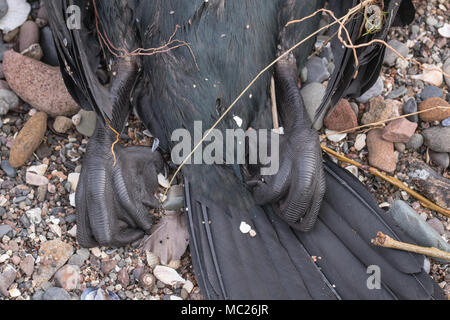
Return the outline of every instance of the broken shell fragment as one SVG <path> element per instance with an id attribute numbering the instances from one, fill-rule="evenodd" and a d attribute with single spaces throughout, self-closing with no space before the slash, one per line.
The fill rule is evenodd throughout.
<path id="1" fill-rule="evenodd" d="M 159 265 L 157 266 L 156 266 L 153 273 L 156 278 L 165 284 L 173 286 L 177 284 L 178 283 L 182 283 L 184 284 L 186 282 L 174 269 L 167 267 Z"/>
<path id="2" fill-rule="evenodd" d="M 156 282 L 155 277 L 151 274 L 147 273 L 143 273 L 139 278 L 139 284 L 144 288 L 150 289 L 151 290 L 154 286 Z"/>

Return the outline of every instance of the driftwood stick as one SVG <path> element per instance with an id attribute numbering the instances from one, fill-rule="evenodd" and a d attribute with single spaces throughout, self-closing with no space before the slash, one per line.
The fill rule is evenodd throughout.
<path id="1" fill-rule="evenodd" d="M 379 231 L 376 238 L 371 241 L 374 245 L 400 250 L 416 253 L 428 256 L 446 260 L 450 261 L 450 253 L 433 247 L 423 247 L 395 240 Z"/>
<path id="2" fill-rule="evenodd" d="M 381 172 L 375 168 L 365 165 L 359 163 L 346 157 L 331 149 L 322 144 L 321 147 L 324 151 L 331 155 L 335 157 L 339 160 L 353 165 L 374 175 L 386 181 L 403 190 L 421 202 L 423 206 L 442 214 L 450 218 L 450 210 L 440 207 L 417 192 L 413 190 L 408 187 L 402 182 L 396 178 L 385 174 Z"/>

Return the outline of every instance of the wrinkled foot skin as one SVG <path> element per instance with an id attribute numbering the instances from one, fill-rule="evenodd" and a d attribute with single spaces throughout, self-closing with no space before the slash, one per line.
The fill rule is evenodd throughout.
<path id="1" fill-rule="evenodd" d="M 98 121 L 94 135 L 89 141 L 76 194 L 77 224 L 77 239 L 81 246 L 86 247 L 104 246 L 113 247 L 124 246 L 141 238 L 149 231 L 152 224 L 152 217 L 148 212 L 148 208 L 155 208 L 160 205 L 154 194 L 158 188 L 157 175 L 164 171 L 164 164 L 161 155 L 147 147 L 123 147 L 116 143 L 114 148 L 116 159 L 115 166 L 111 147 L 116 138 L 115 134 Z"/>
<path id="2" fill-rule="evenodd" d="M 248 183 L 253 187 L 252 191 L 256 203 L 260 205 L 272 204 L 277 214 L 294 228 L 301 231 L 310 231 L 317 219 L 320 207 L 325 191 L 325 179 L 322 161 L 322 154 L 317 132 L 311 128 L 311 121 L 307 113 L 297 85 L 296 66 L 292 56 L 289 59 L 278 62 L 275 68 L 275 79 L 278 110 L 284 127 L 284 135 L 280 136 L 279 143 L 280 147 L 279 152 L 280 164 L 278 174 L 265 176 L 255 176 Z"/>

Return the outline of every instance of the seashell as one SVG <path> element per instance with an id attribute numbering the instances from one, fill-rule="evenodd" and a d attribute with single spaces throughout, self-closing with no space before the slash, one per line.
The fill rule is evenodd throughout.
<path id="1" fill-rule="evenodd" d="M 158 177 L 157 175 L 159 185 L 167 189 L 168 187 L 169 189 L 170 184 L 168 180 L 164 175 L 160 173 L 159 175 L 158 173 Z"/>
<path id="2" fill-rule="evenodd" d="M 75 114 L 72 118 L 72 122 L 74 125 L 75 126 L 79 126 L 81 122 L 81 115 L 79 114 Z"/>
<path id="3" fill-rule="evenodd" d="M 173 286 L 180 282 L 184 284 L 186 282 L 174 269 L 164 266 L 160 265 L 156 266 L 153 273 L 156 278 L 162 282 L 169 285 Z"/>
<path id="4" fill-rule="evenodd" d="M 148 266 L 153 269 L 156 266 L 160 263 L 160 259 L 159 256 L 158 256 L 152 252 L 148 251 L 146 251 L 146 258 Z"/>
<path id="5" fill-rule="evenodd" d="M 251 237 L 253 238 L 256 237 L 257 234 L 255 230 L 254 231 L 253 229 L 249 231 L 250 238 Z"/>
<path id="6" fill-rule="evenodd" d="M 31 10 L 30 4 L 25 0 L 7 0 L 8 7 L 8 11 L 5 16 L 0 19 L 0 28 L 4 34 L 9 32 L 19 27 L 26 21 Z"/>
<path id="7" fill-rule="evenodd" d="M 43 56 L 43 52 L 41 46 L 38 44 L 32 44 L 32 45 L 20 53 L 23 55 L 36 60 L 41 60 Z"/>
<path id="8" fill-rule="evenodd" d="M 181 266 L 181 260 L 171 260 L 167 265 L 168 267 L 176 270 L 180 268 Z"/>
<path id="9" fill-rule="evenodd" d="M 91 287 L 84 290 L 81 296 L 81 300 L 120 300 L 120 299 L 114 292 L 100 288 Z"/>
<path id="10" fill-rule="evenodd" d="M 240 228 L 240 231 L 245 234 L 249 233 L 251 229 L 251 226 L 246 223 L 247 222 L 242 221 L 239 228 Z"/>
<path id="11" fill-rule="evenodd" d="M 139 278 L 139 284 L 143 287 L 151 290 L 154 286 L 156 282 L 155 278 L 152 274 L 146 273 L 142 273 L 142 274 Z"/>
<path id="12" fill-rule="evenodd" d="M 450 38 L 450 24 L 446 23 L 445 23 L 443 27 L 439 28 L 438 31 L 441 36 L 446 38 Z"/>

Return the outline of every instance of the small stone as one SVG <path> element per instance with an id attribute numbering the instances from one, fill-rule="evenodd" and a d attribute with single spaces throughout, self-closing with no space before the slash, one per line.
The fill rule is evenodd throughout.
<path id="1" fill-rule="evenodd" d="M 418 111 L 417 103 L 414 97 L 412 97 L 407 100 L 406 101 L 403 106 L 403 114 L 407 114 L 414 113 Z M 419 118 L 420 117 L 416 114 L 408 117 L 407 118 L 409 121 L 418 123 Z"/>
<path id="2" fill-rule="evenodd" d="M 442 126 L 446 127 L 450 127 L 450 117 L 445 119 L 444 119 L 441 124 L 442 124 Z"/>
<path id="3" fill-rule="evenodd" d="M 80 267 L 83 266 L 85 260 L 80 255 L 76 254 L 75 254 L 71 256 L 68 262 L 68 264 L 73 265 Z"/>
<path id="4" fill-rule="evenodd" d="M 339 133 L 336 131 L 331 130 L 327 129 L 325 131 L 326 136 L 327 134 L 327 139 L 331 141 L 336 143 L 341 141 L 347 137 L 347 133 Z"/>
<path id="5" fill-rule="evenodd" d="M 439 34 L 443 37 L 446 38 L 450 38 L 450 24 L 448 23 L 444 23 L 444 26 L 438 29 Z"/>
<path id="6" fill-rule="evenodd" d="M 71 300 L 71 297 L 69 293 L 62 288 L 55 287 L 51 287 L 45 292 L 42 298 L 44 299 L 42 300 Z"/>
<path id="7" fill-rule="evenodd" d="M 76 289 L 79 287 L 80 279 L 80 270 L 78 266 L 74 265 L 65 265 L 60 269 L 56 272 L 54 278 L 56 285 L 62 288 L 67 291 L 71 291 Z"/>
<path id="8" fill-rule="evenodd" d="M 35 44 L 39 43 L 39 28 L 37 24 L 32 20 L 28 20 L 20 27 L 19 42 L 19 51 L 21 52 L 23 51 L 32 45 Z"/>
<path id="9" fill-rule="evenodd" d="M 41 176 L 45 175 L 46 172 L 48 168 L 48 165 L 46 164 L 40 164 L 42 165 L 37 165 L 29 167 L 27 170 L 27 172 L 30 172 Z"/>
<path id="10" fill-rule="evenodd" d="M 77 225 L 74 225 L 71 229 L 67 231 L 67 232 L 71 237 L 76 238 L 77 234 Z"/>
<path id="11" fill-rule="evenodd" d="M 0 89 L 0 115 L 6 115 L 10 109 L 14 109 L 18 107 L 19 103 L 19 100 L 16 94 L 10 90 L 4 89 Z"/>
<path id="12" fill-rule="evenodd" d="M 388 141 L 398 143 L 398 142 L 407 143 L 410 139 L 413 134 L 414 134 L 417 127 L 417 123 L 412 122 L 404 118 L 400 118 L 392 121 L 383 129 L 382 135 L 383 139 Z"/>
<path id="13" fill-rule="evenodd" d="M 4 73 L 9 85 L 18 96 L 35 108 L 52 116 L 65 115 L 72 115 L 78 111 L 79 107 L 69 94 L 66 88 L 59 68 L 49 66 L 41 62 L 21 55 L 12 51 L 8 51 L 4 53 L 3 66 Z"/>
<path id="14" fill-rule="evenodd" d="M 17 177 L 16 176 L 16 170 L 10 165 L 9 160 L 2 160 L 1 163 L 1 169 L 6 173 L 8 177 L 13 178 Z"/>
<path id="15" fill-rule="evenodd" d="M 125 267 L 121 269 L 118 274 L 118 280 L 123 287 L 127 287 L 129 284 L 130 279 L 128 274 L 127 269 L 126 267 Z"/>
<path id="16" fill-rule="evenodd" d="M 71 245 L 64 242 L 60 240 L 51 240 L 43 243 L 39 251 L 40 265 L 38 272 L 35 272 L 33 278 L 38 288 L 52 277 L 58 269 L 62 267 L 67 261 L 73 253 L 73 248 Z"/>
<path id="17" fill-rule="evenodd" d="M 72 127 L 72 120 L 66 117 L 62 116 L 57 116 L 55 119 L 53 126 L 56 132 L 64 134 L 65 133 Z"/>
<path id="18" fill-rule="evenodd" d="M 370 107 L 369 111 L 364 114 L 361 120 L 363 124 L 373 123 L 389 119 L 393 117 L 398 115 L 398 101 L 392 100 L 384 100 L 384 98 L 380 96 L 381 97 L 375 97 L 370 100 Z"/>
<path id="19" fill-rule="evenodd" d="M 191 281 L 187 280 L 184 284 L 183 287 L 184 291 L 185 289 L 188 294 L 190 294 L 191 293 L 194 287 L 193 283 Z"/>
<path id="20" fill-rule="evenodd" d="M 12 228 L 8 225 L 0 225 L 0 239 L 11 231 L 12 231 Z"/>
<path id="21" fill-rule="evenodd" d="M 325 86 L 320 83 L 310 83 L 301 89 L 301 95 L 302 95 L 307 112 L 312 121 L 314 118 L 317 110 L 321 104 L 326 91 Z M 320 130 L 323 125 L 324 114 L 323 116 L 317 120 L 317 121 L 314 125 L 315 130 Z"/>
<path id="22" fill-rule="evenodd" d="M 16 289 L 18 288 L 14 288 L 9 290 L 9 294 L 11 298 L 16 298 L 20 296 L 21 296 L 21 294 L 20 290 Z"/>
<path id="23" fill-rule="evenodd" d="M 439 87 L 442 85 L 443 81 L 443 75 L 436 66 L 431 65 L 427 65 L 423 64 L 424 70 L 422 76 L 422 81 L 429 84 Z"/>
<path id="24" fill-rule="evenodd" d="M 379 77 L 373 86 L 363 94 L 363 95 L 356 99 L 358 103 L 366 103 L 373 98 L 380 96 L 383 92 L 384 86 L 383 80 Z"/>
<path id="25" fill-rule="evenodd" d="M 407 93 L 407 88 L 404 86 L 402 86 L 396 89 L 391 91 L 386 97 L 388 99 L 394 99 L 398 98 L 402 96 Z"/>
<path id="26" fill-rule="evenodd" d="M 22 261 L 20 264 L 20 269 L 24 272 L 26 276 L 30 277 L 33 273 L 35 260 L 32 255 L 27 255 Z"/>
<path id="27" fill-rule="evenodd" d="M 8 288 L 13 284 L 16 278 L 16 272 L 15 268 L 11 265 L 7 265 L 3 272 L 3 273 L 0 274 L 0 293 L 1 293 L 6 297 L 10 296 L 9 295 Z"/>
<path id="28" fill-rule="evenodd" d="M 39 208 L 35 208 L 27 211 L 25 213 L 30 222 L 34 224 L 39 224 L 42 220 L 41 213 L 42 215 L 42 210 Z"/>
<path id="29" fill-rule="evenodd" d="M 407 45 L 399 41 L 394 39 L 394 40 L 389 41 L 388 44 L 404 57 L 407 57 L 408 53 L 409 53 L 409 49 Z M 395 65 L 396 62 L 399 57 L 398 55 L 388 48 L 387 47 L 383 63 L 386 65 L 391 67 Z"/>
<path id="30" fill-rule="evenodd" d="M 441 235 L 443 235 L 445 232 L 445 230 L 442 222 L 437 218 L 434 218 L 427 220 L 427 223 L 435 230 Z"/>
<path id="31" fill-rule="evenodd" d="M 49 182 L 48 178 L 47 178 L 44 176 L 43 176 L 29 172 L 27 172 L 26 175 L 26 183 L 33 186 L 44 186 L 48 184 Z"/>
<path id="32" fill-rule="evenodd" d="M 37 200 L 41 202 L 42 202 L 46 199 L 47 191 L 48 186 L 44 185 L 42 185 L 38 187 L 37 192 Z"/>
<path id="33" fill-rule="evenodd" d="M 395 150 L 396 150 L 401 153 L 403 153 L 406 149 L 406 145 L 403 143 L 394 143 Z"/>
<path id="34" fill-rule="evenodd" d="M 166 284 L 174 286 L 175 284 L 180 283 L 185 283 L 185 281 L 174 269 L 160 265 L 155 267 L 153 273 L 156 278 Z"/>
<path id="35" fill-rule="evenodd" d="M 37 44 L 33 44 L 29 47 L 20 53 L 25 56 L 39 61 L 40 60 L 42 59 L 43 55 L 42 49 L 40 45 L 36 43 Z"/>
<path id="36" fill-rule="evenodd" d="M 25 0 L 13 0 L 15 1 L 8 0 L 7 3 L 8 8 L 5 15 L 0 20 L 0 29 L 3 30 L 3 33 L 7 33 L 18 28 L 26 21 L 31 10 L 31 5 Z M 5 9 L 4 5 L 2 9 Z"/>
<path id="37" fill-rule="evenodd" d="M 115 260 L 105 260 L 107 261 L 103 261 L 101 265 L 101 269 L 102 271 L 105 275 L 109 273 L 116 267 L 117 263 L 117 261 Z"/>
<path id="38" fill-rule="evenodd" d="M 43 300 L 43 296 L 45 292 L 41 290 L 37 290 L 37 292 L 36 290 L 32 297 L 32 300 L 38 301 Z"/>
<path id="39" fill-rule="evenodd" d="M 9 160 L 12 167 L 16 168 L 22 166 L 30 158 L 33 153 L 38 147 L 42 141 L 44 135 L 46 131 L 47 123 L 47 115 L 42 112 L 37 113 L 27 121 L 15 139 L 10 152 L 10 156 Z"/>
<path id="40" fill-rule="evenodd" d="M 367 138 L 366 134 L 358 134 L 356 137 L 354 146 L 357 151 L 361 151 L 366 145 L 366 138 Z"/>
<path id="41" fill-rule="evenodd" d="M 450 163 L 449 154 L 444 152 L 445 153 L 439 152 L 434 152 L 432 149 L 428 150 L 428 153 L 433 163 L 442 168 L 446 169 L 449 165 Z"/>
<path id="42" fill-rule="evenodd" d="M 425 21 L 428 26 L 434 27 L 438 24 L 438 20 L 433 16 L 428 16 Z"/>
<path id="43" fill-rule="evenodd" d="M 372 129 L 368 134 L 367 139 L 367 143 L 369 154 L 369 164 L 389 173 L 393 173 L 396 168 L 396 158 L 394 152 L 394 146 L 392 142 L 387 141 L 382 138 L 383 129 Z"/>
<path id="44" fill-rule="evenodd" d="M 342 131 L 353 128 L 358 126 L 358 122 L 355 113 L 349 103 L 347 99 L 341 99 L 332 112 L 327 115 L 324 120 L 324 124 L 327 129 L 337 131 Z"/>
<path id="45" fill-rule="evenodd" d="M 450 152 L 450 127 L 433 127 L 423 130 L 422 134 L 424 137 L 425 144 L 432 150 L 436 152 L 446 152 L 446 153 Z"/>
<path id="46" fill-rule="evenodd" d="M 312 57 L 306 62 L 307 74 L 307 79 L 306 84 L 313 83 L 321 83 L 326 80 L 330 78 L 330 73 L 328 72 L 327 67 L 323 59 L 318 57 Z"/>
<path id="47" fill-rule="evenodd" d="M 80 122 L 76 127 L 77 131 L 82 134 L 86 136 L 91 137 L 93 134 L 95 130 L 97 120 L 97 116 L 95 112 L 91 111 L 80 110 L 78 114 L 80 118 Z M 72 120 L 73 122 L 73 117 Z"/>
<path id="48" fill-rule="evenodd" d="M 420 94 L 420 98 L 424 101 L 430 98 L 436 98 L 434 97 L 441 98 L 443 97 L 443 90 L 435 86 L 430 85 L 425 87 L 424 88 Z"/>
<path id="49" fill-rule="evenodd" d="M 436 109 L 431 111 L 421 113 L 420 116 L 421 119 L 426 122 L 441 121 L 449 117 L 450 117 L 450 109 Z M 434 97 L 426 100 L 422 102 L 419 106 L 419 110 L 422 111 L 430 109 L 437 107 L 445 107 L 450 108 L 450 104 L 442 98 Z"/>
<path id="50" fill-rule="evenodd" d="M 424 139 L 422 135 L 420 134 L 414 134 L 410 139 L 406 145 L 406 148 L 412 150 L 417 150 L 423 145 L 424 141 Z"/>

